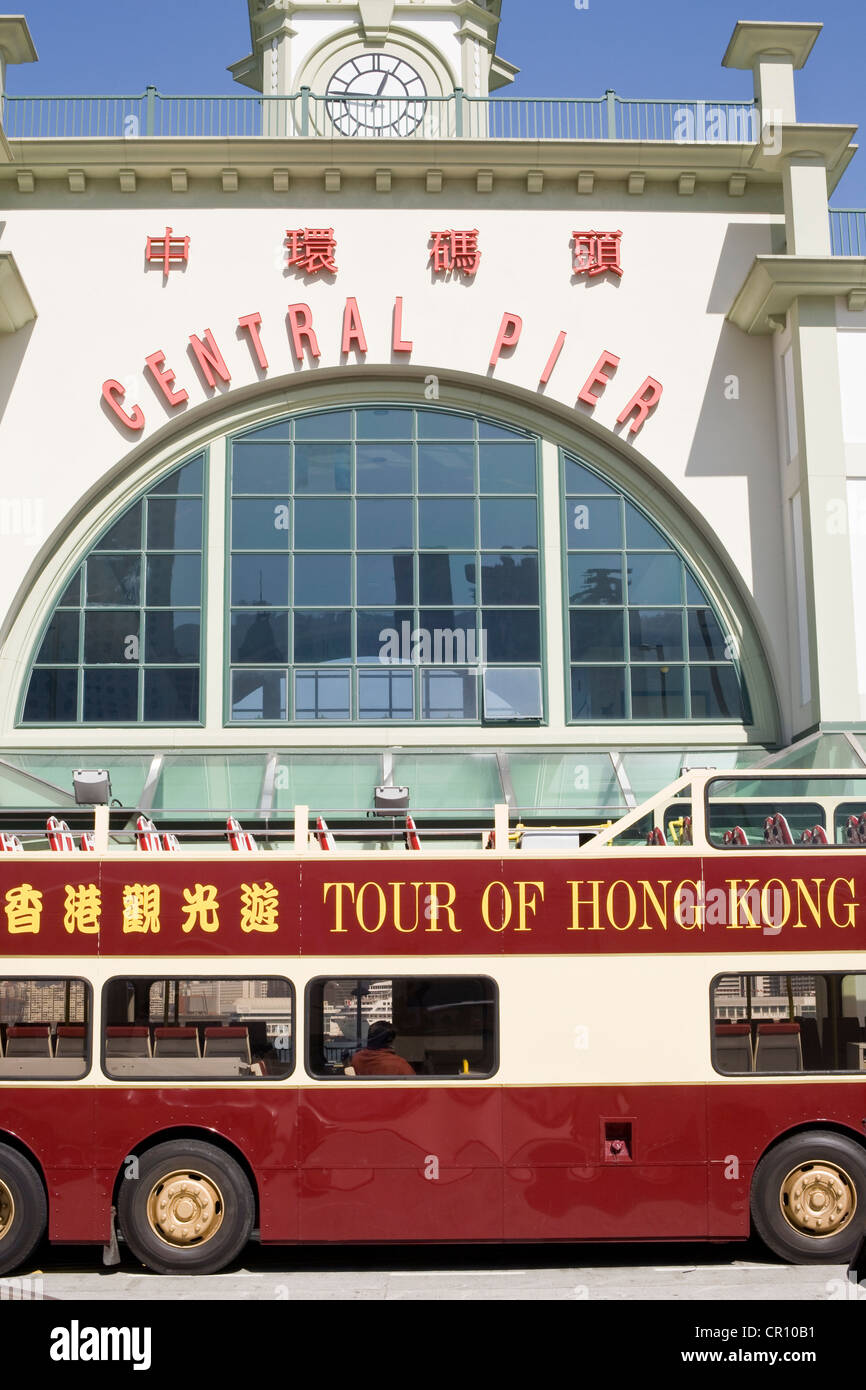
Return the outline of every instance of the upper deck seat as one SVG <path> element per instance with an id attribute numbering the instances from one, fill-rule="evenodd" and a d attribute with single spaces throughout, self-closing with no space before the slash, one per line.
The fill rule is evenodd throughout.
<path id="1" fill-rule="evenodd" d="M 3 832 L 0 835 L 0 852 L 23 853 L 23 846 L 19 837 L 11 833 Z"/>
<path id="2" fill-rule="evenodd" d="M 86 1049 L 86 1029 L 84 1025 L 57 1024 L 56 1032 L 55 1057 L 84 1057 Z"/>
<path id="3" fill-rule="evenodd" d="M 727 845 L 732 845 L 748 847 L 748 840 L 746 834 L 742 827 L 735 825 L 732 829 L 724 832 L 724 843 Z"/>
<path id="4" fill-rule="evenodd" d="M 755 1070 L 765 1072 L 787 1072 L 803 1070 L 803 1061 L 800 1024 L 796 1022 L 760 1022 L 757 1027 L 757 1039 L 755 1055 Z"/>
<path id="5" fill-rule="evenodd" d="M 421 843 L 413 817 L 409 814 L 406 815 L 406 831 L 405 838 L 407 850 L 415 851 L 421 851 Z"/>
<path id="6" fill-rule="evenodd" d="M 323 817 L 319 815 L 316 822 L 316 836 L 321 849 L 324 851 L 334 851 L 336 848 L 334 837 L 328 827 L 327 823 Z"/>
<path id="7" fill-rule="evenodd" d="M 667 843 L 664 831 L 661 827 L 654 827 L 647 833 L 646 844 L 649 846 L 663 846 Z"/>
<path id="8" fill-rule="evenodd" d="M 258 847 L 254 837 L 243 829 L 239 821 L 233 817 L 228 817 L 226 824 L 226 831 L 232 852 L 257 852 Z"/>
<path id="9" fill-rule="evenodd" d="M 848 844 L 855 845 L 859 845 L 866 844 L 866 814 L 858 816 L 849 816 L 846 827 L 846 840 Z"/>
<path id="10" fill-rule="evenodd" d="M 789 846 L 794 844 L 792 833 L 785 816 L 779 812 L 765 818 L 764 829 L 764 844 L 775 846 Z"/>
<path id="11" fill-rule="evenodd" d="M 812 847 L 818 847 L 828 845 L 828 839 L 826 831 L 822 825 L 817 825 L 811 828 L 804 829 L 800 838 L 800 843 Z"/>
<path id="12" fill-rule="evenodd" d="M 46 827 L 48 840 L 50 848 L 53 852 L 74 852 L 76 847 L 73 835 L 66 821 L 52 816 L 47 819 Z"/>
<path id="13" fill-rule="evenodd" d="M 152 1054 L 149 1028 L 145 1025 L 116 1025 L 105 1027 L 105 1047 L 106 1057 L 150 1057 Z"/>
<path id="14" fill-rule="evenodd" d="M 7 1028 L 6 1057 L 53 1057 L 52 1049 L 51 1030 L 49 1025 L 11 1025 Z"/>
<path id="15" fill-rule="evenodd" d="M 163 1026 L 154 1028 L 154 1057 L 200 1057 L 201 1054 L 197 1029 L 193 1026 Z"/>
<path id="16" fill-rule="evenodd" d="M 249 1033 L 247 1027 L 230 1025 L 204 1028 L 204 1057 L 229 1057 L 250 1064 L 251 1060 Z"/>
<path id="17" fill-rule="evenodd" d="M 724 1072 L 751 1072 L 754 1068 L 754 1062 L 750 1027 L 748 1023 L 717 1021 L 714 1027 L 714 1040 L 715 1058 L 720 1070 Z"/>
<path id="18" fill-rule="evenodd" d="M 136 840 L 137 848 L 140 852 L 153 853 L 160 853 L 163 847 L 160 834 L 152 820 L 146 816 L 142 815 L 137 818 L 136 825 Z"/>

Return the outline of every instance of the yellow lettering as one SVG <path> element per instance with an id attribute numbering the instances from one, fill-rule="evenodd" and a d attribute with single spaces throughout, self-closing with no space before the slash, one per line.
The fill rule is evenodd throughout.
<path id="1" fill-rule="evenodd" d="M 343 890 L 348 890 L 351 903 L 355 902 L 355 891 L 354 884 L 350 882 L 326 882 L 323 886 L 323 902 L 327 904 L 328 894 L 331 889 L 335 889 L 335 925 L 330 929 L 332 933 L 345 933 L 347 929 L 343 924 Z"/>
<path id="2" fill-rule="evenodd" d="M 526 917 L 527 911 L 535 915 L 537 904 L 537 897 L 527 898 L 526 890 L 531 887 L 537 889 L 540 900 L 544 901 L 544 883 L 535 881 L 515 881 L 518 889 L 518 916 L 519 924 L 516 930 L 521 932 L 526 931 L 531 931 L 531 927 L 526 925 Z"/>
<path id="3" fill-rule="evenodd" d="M 358 889 L 355 905 L 358 923 L 364 931 L 372 934 L 378 931 L 383 924 L 386 913 L 386 896 L 381 886 L 377 883 L 371 881 L 364 884 Z M 364 905 L 365 895 L 368 889 L 373 889 L 378 899 L 378 919 L 375 926 L 369 926 L 365 920 Z"/>
<path id="4" fill-rule="evenodd" d="M 405 933 L 411 933 L 417 929 L 419 922 L 420 907 L 419 890 L 422 886 L 421 882 L 413 882 L 409 885 L 415 889 L 415 919 L 412 926 L 404 926 L 401 921 L 402 888 L 406 885 L 402 882 L 388 882 L 393 890 L 393 914 L 395 927 L 398 932 Z"/>
<path id="5" fill-rule="evenodd" d="M 608 890 L 606 900 L 606 911 L 608 919 L 615 930 L 622 931 L 627 930 L 634 924 L 637 908 L 636 895 L 630 883 L 624 880 L 617 880 L 612 883 Z M 617 888 L 625 888 L 628 902 L 628 921 L 623 924 L 618 923 L 614 918 L 614 900 Z"/>
<path id="6" fill-rule="evenodd" d="M 504 931 L 512 917 L 512 902 L 510 893 L 505 884 L 499 881 L 494 881 L 487 884 L 483 892 L 481 906 L 482 917 L 489 930 L 496 932 Z M 503 912 L 503 919 L 501 925 L 496 925 L 490 920 L 489 902 L 491 890 L 498 887 L 502 892 Z"/>
<path id="7" fill-rule="evenodd" d="M 657 918 L 657 923 L 663 930 L 667 931 L 668 899 L 668 890 L 671 881 L 667 880 L 659 881 L 659 886 L 663 891 L 663 898 L 661 902 L 649 881 L 640 881 L 643 892 L 643 921 L 638 930 L 653 930 L 652 924 L 647 921 L 647 903 L 650 899 Z"/>
<path id="8" fill-rule="evenodd" d="M 687 879 L 679 882 L 675 890 L 674 911 L 674 921 L 685 930 L 704 930 L 705 890 L 704 881 Z"/>
<path id="9" fill-rule="evenodd" d="M 448 920 L 448 929 L 452 932 L 460 934 L 460 929 L 456 924 L 454 911 L 452 906 L 456 897 L 456 886 L 446 881 L 432 881 L 427 884 L 430 891 L 431 919 L 431 925 L 425 929 L 429 932 L 439 931 L 443 929 L 438 926 L 439 914 L 446 913 Z M 446 901 L 441 901 L 438 893 L 439 888 L 448 890 L 448 896 Z"/>
<path id="10" fill-rule="evenodd" d="M 579 921 L 580 906 L 590 906 L 592 910 L 592 924 L 588 930 L 605 930 L 600 921 L 600 889 L 603 882 L 599 880 L 587 881 L 591 890 L 591 898 L 581 898 L 579 890 L 585 881 L 568 881 L 572 891 L 572 922 L 568 930 L 585 930 Z"/>
<path id="11" fill-rule="evenodd" d="M 837 887 L 841 883 L 847 887 L 852 897 L 854 892 L 854 880 L 838 878 L 830 882 L 827 892 L 827 901 L 828 913 L 831 921 L 837 928 L 855 927 L 856 908 L 860 905 L 855 901 L 850 901 L 845 905 L 848 910 L 847 920 L 843 921 L 837 920 L 835 898 Z"/>
<path id="12" fill-rule="evenodd" d="M 740 929 L 743 925 L 748 929 L 760 929 L 760 922 L 755 919 L 751 908 L 759 903 L 760 895 L 754 892 L 758 879 L 743 881 L 746 885 L 740 892 L 738 885 L 740 881 L 735 879 L 729 879 L 730 897 L 729 929 Z"/>
<path id="13" fill-rule="evenodd" d="M 815 887 L 815 898 L 813 899 L 803 879 L 796 878 L 792 880 L 796 887 L 797 897 L 797 920 L 793 924 L 793 929 L 803 929 L 806 925 L 802 919 L 803 900 L 805 900 L 811 914 L 815 926 L 820 929 L 822 925 L 821 916 L 821 885 L 826 881 L 822 878 L 813 878 L 812 882 Z"/>

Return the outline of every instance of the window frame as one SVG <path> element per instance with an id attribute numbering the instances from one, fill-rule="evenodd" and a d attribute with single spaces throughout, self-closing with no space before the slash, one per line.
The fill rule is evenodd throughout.
<path id="1" fill-rule="evenodd" d="M 806 968 L 794 970 L 759 969 L 754 966 L 747 970 L 728 969 L 712 976 L 709 986 L 709 1037 L 711 1065 L 715 1074 L 730 1082 L 755 1078 L 759 1081 L 769 1078 L 784 1078 L 791 1081 L 798 1080 L 808 1084 L 816 1078 L 831 1078 L 860 1077 L 866 1084 L 866 1071 L 857 1068 L 811 1069 L 776 1071 L 767 1070 L 733 1071 L 726 1072 L 721 1070 L 717 1063 L 715 1040 L 715 990 L 720 981 L 732 975 L 753 978 L 766 975 L 795 976 L 809 975 L 841 980 L 849 976 L 866 978 L 866 966 L 862 969 L 847 969 Z M 766 1019 L 765 1021 L 786 1021 Z M 863 1042 L 866 1043 L 865 1029 Z"/>
<path id="2" fill-rule="evenodd" d="M 79 1075 L 53 1077 L 47 1071 L 34 1075 L 8 1076 L 0 1072 L 0 1084 L 32 1084 L 37 1081 L 62 1085 L 79 1083 L 91 1073 L 94 1063 L 94 1013 L 93 1009 L 94 991 L 92 980 L 80 975 L 52 974 L 48 975 L 20 974 L 4 974 L 0 983 L 79 984 L 83 986 L 84 996 L 85 1053 L 81 1060 L 83 1068 Z M 55 1055 L 48 1059 L 36 1058 L 31 1060 L 50 1061 L 58 1060 Z M 5 1046 L 1 1062 L 9 1060 Z M 8 1029 L 9 1024 L 5 1022 L 4 1027 Z"/>

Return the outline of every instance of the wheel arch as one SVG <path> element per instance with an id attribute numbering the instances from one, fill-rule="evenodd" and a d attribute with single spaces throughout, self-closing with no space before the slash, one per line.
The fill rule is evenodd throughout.
<path id="1" fill-rule="evenodd" d="M 866 1154 L 866 1134 L 849 1125 L 837 1121 L 817 1119 L 794 1124 L 779 1132 L 765 1147 L 755 1160 L 753 1175 L 762 1161 L 785 1141 L 802 1135 L 817 1132 L 834 1134 L 854 1140 Z"/>
<path id="2" fill-rule="evenodd" d="M 181 1125 L 162 1128 L 149 1134 L 131 1148 L 128 1157 L 139 1157 L 164 1143 L 189 1140 L 206 1143 L 229 1156 L 239 1165 L 250 1185 L 255 1207 L 255 1225 L 257 1229 L 260 1221 L 260 1202 L 259 1187 L 254 1170 L 243 1150 L 221 1133 L 201 1126 L 189 1125 Z M 119 1190 L 124 1178 L 124 1168 L 122 1163 L 115 1179 L 112 1194 L 112 1203 L 116 1207 Z"/>
<path id="3" fill-rule="evenodd" d="M 0 1127 L 0 1145 L 4 1145 L 13 1150 L 29 1162 L 38 1176 L 44 1190 L 50 1215 L 50 1194 L 43 1165 L 32 1148 L 15 1133 Z"/>

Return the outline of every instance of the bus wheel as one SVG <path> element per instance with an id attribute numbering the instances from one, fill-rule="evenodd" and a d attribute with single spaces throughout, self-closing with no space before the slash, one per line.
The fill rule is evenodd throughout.
<path id="1" fill-rule="evenodd" d="M 157 1273 L 207 1274 L 217 1272 L 231 1262 L 249 1240 L 254 1222 L 254 1198 L 247 1179 L 237 1162 L 217 1148 L 200 1141 L 183 1140 L 161 1144 L 140 1157 L 137 1177 L 122 1179 L 118 1197 L 118 1218 L 126 1242 L 140 1261 Z"/>
<path id="2" fill-rule="evenodd" d="M 5 1274 L 25 1262 L 44 1234 L 47 1220 L 47 1203 L 41 1180 L 31 1164 L 16 1151 L 4 1145 L 0 1145 L 0 1274 Z"/>
<path id="3" fill-rule="evenodd" d="M 769 1152 L 756 1167 L 752 1188 L 751 1209 L 754 1224 L 766 1245 L 779 1256 L 793 1263 L 839 1263 L 848 1259 L 860 1242 L 866 1221 L 866 1152 L 858 1143 L 844 1136 L 824 1131 L 794 1135 Z"/>

